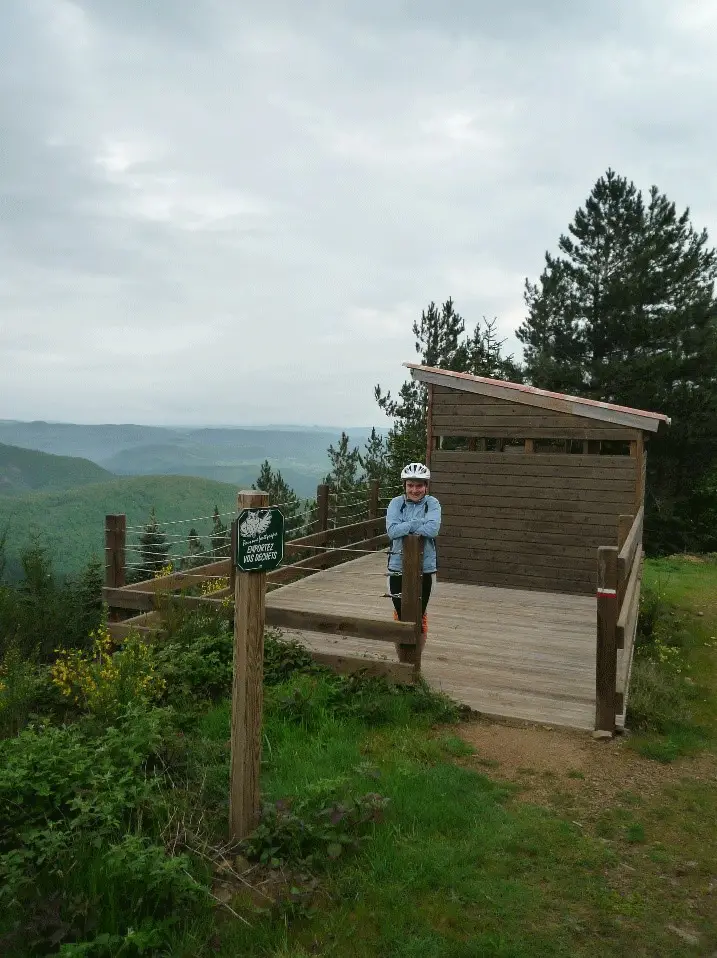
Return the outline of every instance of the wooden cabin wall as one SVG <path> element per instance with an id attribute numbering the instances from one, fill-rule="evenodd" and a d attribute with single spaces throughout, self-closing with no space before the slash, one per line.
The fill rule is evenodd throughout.
<path id="1" fill-rule="evenodd" d="M 617 543 L 618 515 L 635 513 L 642 499 L 644 462 L 641 431 L 595 420 L 434 386 L 432 400 L 432 431 L 434 436 L 522 439 L 630 440 L 632 455 L 613 455 L 529 452 L 530 442 L 523 451 L 502 452 L 431 450 L 432 493 L 440 499 L 444 521 L 438 543 L 439 576 L 447 580 L 495 586 L 593 595 L 596 584 L 596 548 Z"/>

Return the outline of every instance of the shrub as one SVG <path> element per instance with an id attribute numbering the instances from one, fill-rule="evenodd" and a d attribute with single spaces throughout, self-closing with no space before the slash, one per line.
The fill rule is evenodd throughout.
<path id="1" fill-rule="evenodd" d="M 27 660 L 16 647 L 8 648 L 0 661 L 0 737 L 17 734 L 25 725 L 31 713 L 38 708 L 41 696 L 47 687 L 46 677 L 34 662 Z"/>
<path id="2" fill-rule="evenodd" d="M 149 810 L 157 786 L 154 777 L 148 774 L 150 758 L 158 753 L 161 743 L 164 718 L 161 712 L 144 713 L 135 709 L 127 713 L 117 724 L 98 734 L 82 723 L 58 727 L 42 725 L 28 727 L 16 737 L 0 743 L 0 927 L 9 936 L 35 933 L 41 941 L 68 925 L 78 934 L 88 923 L 93 901 L 104 894 L 101 887 L 82 887 L 82 877 L 87 875 L 86 861 L 93 856 L 101 858 L 108 847 L 122 840 L 143 810 Z"/>
<path id="3" fill-rule="evenodd" d="M 52 681 L 63 694 L 81 708 L 104 720 L 111 720 L 133 703 L 149 704 L 160 696 L 166 688 L 165 680 L 157 674 L 154 652 L 138 635 L 130 635 L 119 650 L 113 650 L 113 641 L 106 627 L 102 626 L 92 636 L 94 644 L 90 653 L 80 650 L 57 650 L 58 657 L 51 670 Z"/>
<path id="4" fill-rule="evenodd" d="M 315 806 L 310 799 L 292 803 L 282 800 L 264 806 L 259 825 L 242 846 L 247 857 L 274 867 L 285 865 L 320 866 L 350 850 L 356 850 L 367 835 L 372 824 L 381 821 L 388 799 L 373 792 L 361 796 L 349 797 L 326 806 Z"/>

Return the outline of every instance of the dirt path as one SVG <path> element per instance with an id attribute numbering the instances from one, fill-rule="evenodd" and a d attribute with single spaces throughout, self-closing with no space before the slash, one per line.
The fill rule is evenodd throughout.
<path id="1" fill-rule="evenodd" d="M 466 764 L 477 767 L 491 778 L 518 783 L 521 787 L 516 799 L 538 804 L 552 805 L 556 790 L 562 793 L 573 793 L 587 812 L 597 812 L 616 799 L 621 793 L 630 792 L 648 801 L 656 796 L 666 787 L 684 780 L 717 782 L 717 755 L 704 753 L 692 758 L 681 758 L 670 764 L 662 764 L 643 758 L 630 748 L 625 736 L 606 741 L 594 740 L 589 733 L 523 723 L 479 719 L 457 728 L 458 735 L 476 749 L 476 754 L 466 760 Z"/>

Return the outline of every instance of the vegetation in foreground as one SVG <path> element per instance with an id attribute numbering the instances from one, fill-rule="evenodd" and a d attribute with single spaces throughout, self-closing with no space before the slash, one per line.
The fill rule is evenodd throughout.
<path id="1" fill-rule="evenodd" d="M 467 745 L 456 706 L 424 688 L 401 689 L 373 680 L 339 678 L 313 666 L 303 649 L 270 634 L 266 640 L 262 823 L 250 840 L 236 847 L 227 838 L 231 659 L 232 638 L 228 620 L 206 614 L 173 620 L 161 642 L 149 648 L 132 639 L 110 655 L 101 626 L 81 650 L 66 649 L 42 666 L 5 654 L 0 694 L 4 738 L 0 743 L 0 953 L 11 956 L 78 955 L 419 956 L 705 955 L 717 946 L 714 900 L 717 850 L 711 826 L 717 815 L 714 765 L 704 765 L 715 744 L 715 564 L 681 558 L 649 562 L 646 574 L 648 612 L 657 590 L 657 610 L 645 616 L 636 668 L 637 685 L 643 664 L 687 703 L 677 726 L 666 724 L 662 696 L 636 690 L 631 713 L 643 730 L 627 743 L 660 762 L 691 752 L 665 786 L 643 794 L 628 780 L 609 804 L 594 811 L 558 798 L 574 779 L 550 780 L 551 801 L 501 780 L 501 770 Z M 651 762 L 655 781 L 665 766 Z"/>

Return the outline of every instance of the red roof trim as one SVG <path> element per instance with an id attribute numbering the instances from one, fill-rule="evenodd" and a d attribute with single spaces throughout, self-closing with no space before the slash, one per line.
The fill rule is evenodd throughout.
<path id="1" fill-rule="evenodd" d="M 515 383 L 508 381 L 476 376 L 471 374 L 458 372 L 412 363 L 404 363 L 404 366 L 410 369 L 422 370 L 448 377 L 507 388 L 515 391 L 589 406 L 595 408 L 600 408 L 663 421 L 668 424 L 671 422 L 670 418 L 663 414 L 608 403 L 570 395 L 553 392 L 522 384 Z"/>

